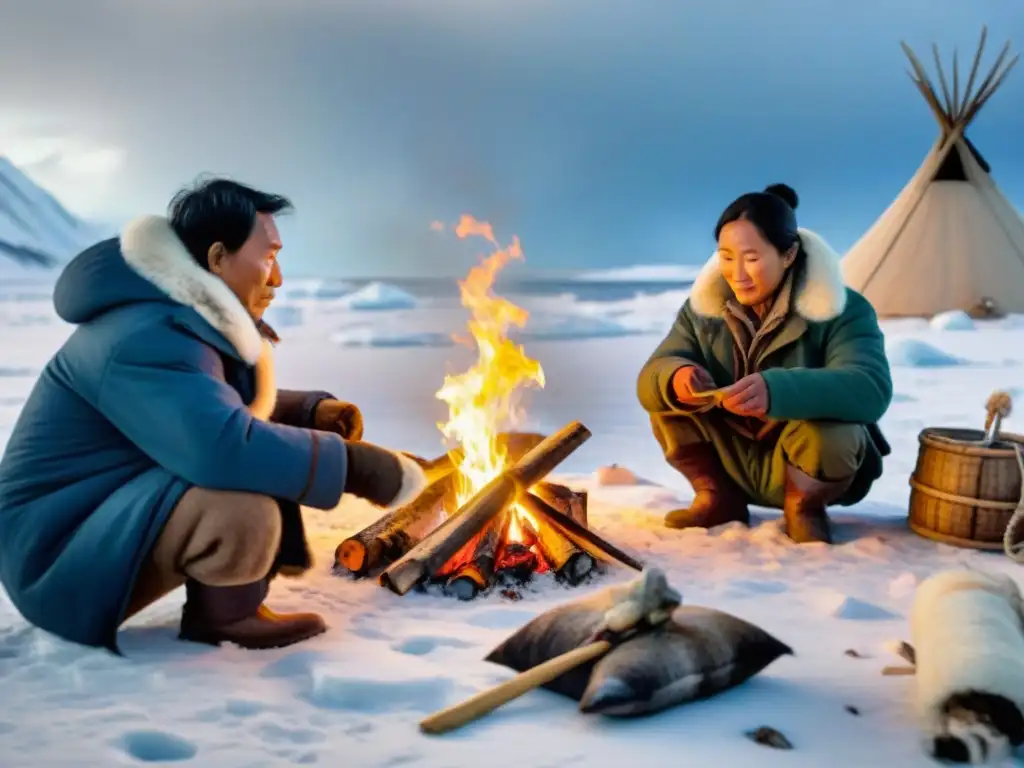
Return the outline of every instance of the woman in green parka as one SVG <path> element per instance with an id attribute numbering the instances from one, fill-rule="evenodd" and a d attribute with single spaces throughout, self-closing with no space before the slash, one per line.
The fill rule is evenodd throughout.
<path id="1" fill-rule="evenodd" d="M 819 236 L 796 225 L 797 194 L 787 185 L 772 185 L 762 192 L 744 194 L 726 208 L 715 227 L 718 249 L 702 270 L 670 331 L 639 373 L 638 394 L 669 464 L 687 477 L 696 494 L 690 507 L 669 512 L 664 522 L 672 528 L 711 527 L 734 521 L 749 524 L 748 503 L 782 509 L 786 531 L 795 542 L 832 542 L 827 505 L 850 505 L 862 500 L 882 471 L 882 458 L 891 451 L 877 425 L 892 400 L 892 380 L 876 313 L 864 297 L 843 285 L 838 256 Z"/>

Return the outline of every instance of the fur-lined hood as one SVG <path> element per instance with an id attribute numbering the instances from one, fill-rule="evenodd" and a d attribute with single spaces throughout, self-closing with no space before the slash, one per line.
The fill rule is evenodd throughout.
<path id="1" fill-rule="evenodd" d="M 824 322 L 835 318 L 842 314 L 846 304 L 846 288 L 840 268 L 840 257 L 823 238 L 809 230 L 801 228 L 798 232 L 807 257 L 801 275 L 797 276 L 798 283 L 794 285 L 793 306 L 797 314 L 810 322 Z M 694 282 L 689 298 L 690 305 L 696 314 L 707 317 L 722 317 L 726 302 L 734 296 L 721 272 L 717 249 L 703 268 Z"/>
<path id="2" fill-rule="evenodd" d="M 255 418 L 269 420 L 276 404 L 276 387 L 271 342 L 261 331 L 239 299 L 221 279 L 197 264 L 173 229 L 168 219 L 158 216 L 146 215 L 131 221 L 120 234 L 120 249 L 125 262 L 132 270 L 174 301 L 192 308 L 230 343 L 242 360 L 255 368 L 255 398 L 248 406 Z"/>
<path id="3" fill-rule="evenodd" d="M 195 309 L 206 321 L 229 341 L 242 359 L 253 366 L 263 351 L 264 339 L 249 313 L 228 286 L 218 277 L 200 266 L 191 255 L 172 228 L 168 219 L 158 216 L 142 216 L 130 222 L 120 234 L 120 246 L 125 262 L 137 273 L 175 301 Z"/>

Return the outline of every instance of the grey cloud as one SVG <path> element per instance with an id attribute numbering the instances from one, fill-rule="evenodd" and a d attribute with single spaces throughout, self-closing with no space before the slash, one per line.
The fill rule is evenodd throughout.
<path id="1" fill-rule="evenodd" d="M 989 22 L 993 48 L 1009 35 L 1024 40 L 1024 23 L 1016 3 L 992 0 L 968 4 L 943 0 L 873 0 L 857 4 L 803 0 L 775 3 L 729 0 L 698 4 L 673 0 L 487 0 L 295 0 L 220 0 L 214 4 L 192 0 L 37 0 L 16 5 L 7 0 L 0 37 L 0 102 L 126 149 L 129 159 L 109 208 L 114 217 L 162 207 L 176 187 L 201 171 L 225 173 L 290 194 L 296 200 L 295 239 L 305 258 L 328 269 L 364 273 L 369 269 L 461 271 L 472 255 L 432 236 L 427 224 L 468 211 L 522 237 L 530 265 L 556 266 L 704 258 L 710 224 L 731 195 L 781 179 L 800 188 L 807 214 L 846 239 L 871 220 L 919 163 L 934 130 L 926 109 L 904 76 L 899 37 L 922 49 L 936 38 L 948 53 L 955 39 L 964 58 L 982 22 Z M 1024 116 L 1010 108 L 1024 93 L 1024 73 L 1015 73 L 991 106 L 994 127 L 978 125 L 1009 181 L 1024 176 L 1024 162 L 1004 150 L 1024 128 Z"/>

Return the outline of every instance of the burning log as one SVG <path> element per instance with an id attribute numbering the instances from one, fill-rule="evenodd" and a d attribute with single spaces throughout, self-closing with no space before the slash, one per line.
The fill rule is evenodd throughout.
<path id="1" fill-rule="evenodd" d="M 534 525 L 527 517 L 521 516 L 518 523 L 528 530 L 534 539 L 548 565 L 558 579 L 574 586 L 580 583 L 593 569 L 595 562 L 592 556 L 584 552 L 562 534 L 553 526 L 541 524 Z"/>
<path id="2" fill-rule="evenodd" d="M 345 539 L 337 548 L 335 554 L 336 565 L 346 569 L 357 577 L 365 576 L 369 571 L 403 556 L 416 542 L 410 530 L 422 521 L 439 512 L 446 498 L 453 492 L 455 476 L 450 470 L 425 489 L 414 501 L 390 513 L 384 515 L 362 530 Z"/>
<path id="3" fill-rule="evenodd" d="M 587 504 L 588 496 L 586 491 L 577 491 L 558 484 L 547 481 L 542 481 L 534 486 L 531 491 L 534 495 L 543 500 L 555 509 L 570 517 L 582 526 L 588 526 L 587 513 Z"/>
<path id="4" fill-rule="evenodd" d="M 522 495 L 518 502 L 541 523 L 552 526 L 581 549 L 594 557 L 609 562 L 617 562 L 639 571 L 643 570 L 643 563 L 611 544 L 595 533 L 559 511 L 532 493 Z"/>
<path id="5" fill-rule="evenodd" d="M 472 550 L 467 562 L 459 567 L 448 579 L 445 585 L 445 593 L 461 600 L 469 600 L 488 587 L 494 579 L 496 566 L 502 543 L 506 540 L 511 519 L 510 511 L 506 509 L 487 524 L 477 539 L 472 542 Z"/>
<path id="6" fill-rule="evenodd" d="M 547 475 L 592 435 L 580 422 L 572 422 L 537 445 L 508 469 L 501 473 L 477 493 L 454 515 L 419 542 L 380 575 L 380 584 L 403 596 L 414 586 L 437 571 L 493 518 Z"/>
<path id="7" fill-rule="evenodd" d="M 512 478 L 520 490 L 527 491 L 549 474 L 593 435 L 581 422 L 574 421 L 564 427 L 556 433 L 546 437 L 532 449 L 514 463 L 512 467 L 504 473 Z"/>

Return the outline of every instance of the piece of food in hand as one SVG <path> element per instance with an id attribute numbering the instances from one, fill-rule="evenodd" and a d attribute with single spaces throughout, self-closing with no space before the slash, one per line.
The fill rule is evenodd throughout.
<path id="1" fill-rule="evenodd" d="M 722 397 L 721 406 L 728 411 L 737 415 L 763 417 L 767 413 L 769 401 L 769 395 L 766 383 L 761 374 L 756 373 L 744 377 L 733 384 L 721 389 Z"/>
<path id="2" fill-rule="evenodd" d="M 714 397 L 714 382 L 710 375 L 705 369 L 692 365 L 679 368 L 672 376 L 672 389 L 677 400 L 683 405 L 697 405 L 707 402 L 709 398 Z"/>
<path id="3" fill-rule="evenodd" d="M 388 509 L 396 509 L 413 501 L 427 487 L 427 477 L 422 467 L 409 456 L 393 452 L 371 443 L 348 440 L 345 444 L 348 459 L 344 491 L 364 499 L 377 506 Z"/>
<path id="4" fill-rule="evenodd" d="M 364 432 L 364 425 L 362 413 L 356 405 L 348 402 L 331 399 L 324 399 L 317 404 L 314 415 L 314 424 L 316 429 L 337 434 L 346 439 L 357 441 L 362 439 Z"/>

